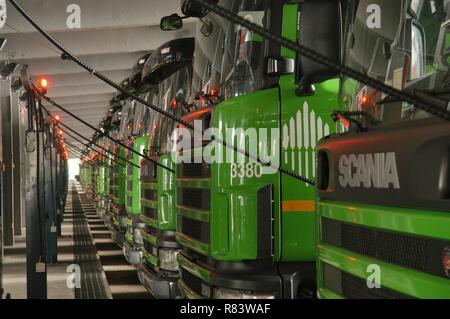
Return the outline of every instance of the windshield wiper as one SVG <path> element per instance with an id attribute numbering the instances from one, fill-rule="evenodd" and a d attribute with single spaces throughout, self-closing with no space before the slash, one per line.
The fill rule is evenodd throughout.
<path id="1" fill-rule="evenodd" d="M 340 121 L 346 126 L 349 131 L 356 132 L 361 132 L 365 131 L 369 128 L 360 121 L 357 120 L 353 117 L 363 117 L 366 122 L 370 126 L 376 126 L 382 123 L 381 122 L 368 113 L 363 111 L 339 111 L 335 110 L 331 116 L 334 122 Z"/>

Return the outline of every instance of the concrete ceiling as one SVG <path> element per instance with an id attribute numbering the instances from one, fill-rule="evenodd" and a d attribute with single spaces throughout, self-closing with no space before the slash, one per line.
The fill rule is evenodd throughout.
<path id="1" fill-rule="evenodd" d="M 174 38 L 193 36 L 195 23 L 187 21 L 182 29 L 175 32 L 164 32 L 159 29 L 160 17 L 179 11 L 180 0 L 94 0 L 32 0 L 18 0 L 25 10 L 58 41 L 82 60 L 117 83 L 130 75 L 131 69 L 141 56 L 156 49 L 160 45 Z M 33 79 L 43 76 L 48 79 L 48 96 L 60 104 L 96 127 L 109 109 L 109 103 L 116 90 L 105 84 L 72 62 L 60 59 L 60 53 L 27 22 L 7 0 L 7 18 L 6 25 L 0 29 L 0 37 L 8 39 L 0 58 L 29 65 L 29 70 Z M 62 122 L 88 137 L 94 132 L 53 106 L 48 107 L 55 114 L 59 114 Z M 75 3 L 80 7 L 80 28 L 70 29 L 66 22 L 71 13 L 66 12 L 68 6 Z M 82 147 L 79 143 L 67 137 L 75 145 Z"/>

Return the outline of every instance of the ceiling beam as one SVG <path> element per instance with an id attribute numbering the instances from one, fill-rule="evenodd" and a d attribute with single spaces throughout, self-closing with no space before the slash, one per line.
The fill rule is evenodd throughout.
<path id="1" fill-rule="evenodd" d="M 86 56 L 82 60 L 100 72 L 122 70 L 127 69 L 131 69 L 132 67 L 144 53 L 143 51 L 138 53 L 114 53 L 102 55 Z M 59 58 L 46 58 L 44 59 L 20 60 L 17 61 L 20 63 L 29 65 L 29 72 L 30 76 L 38 76 L 42 74 L 68 74 L 77 73 L 84 70 L 82 68 L 73 62 Z M 16 71 L 16 75 L 20 74 L 19 67 Z"/>
<path id="2" fill-rule="evenodd" d="M 39 23 L 47 30 L 51 32 L 58 31 L 65 31 L 70 30 L 67 25 L 67 19 L 70 13 L 66 13 L 68 5 L 75 3 L 79 5 L 80 9 L 80 25 L 81 29 L 91 29 L 108 28 L 112 26 L 117 27 L 144 26 L 158 26 L 162 16 L 169 15 L 180 10 L 180 0 L 166 0 L 162 1 L 142 0 L 122 1 L 124 0 L 78 0 L 74 2 L 73 0 L 18 0 L 24 9 Z M 12 25 L 16 28 L 23 32 L 33 32 L 34 28 L 28 23 L 7 0 L 7 23 Z M 0 33 L 6 33 L 17 32 L 5 26 Z"/>
<path id="3" fill-rule="evenodd" d="M 80 69 L 80 72 L 75 73 L 63 74 L 40 74 L 39 77 L 43 77 L 47 79 L 48 83 L 49 89 L 54 88 L 67 87 L 67 86 L 71 87 L 81 85 L 94 85 L 102 83 L 99 79 L 86 72 L 82 72 Z M 130 74 L 130 69 L 125 69 L 123 70 L 118 70 L 108 71 L 102 72 L 105 76 L 117 83 L 121 81 Z M 32 81 L 37 81 L 38 76 L 31 77 Z"/>
<path id="4" fill-rule="evenodd" d="M 192 36 L 194 33 L 194 24 L 186 24 L 183 29 L 173 32 L 165 32 L 160 30 L 159 26 L 143 26 L 130 28 L 112 29 L 90 30 L 66 32 L 57 32 L 51 34 L 58 42 L 62 44 L 75 55 L 79 57 L 93 55 L 101 55 L 108 54 L 112 52 L 119 53 L 149 52 L 154 50 L 164 43 L 172 39 Z M 39 34 L 31 34 L 27 36 L 20 34 L 7 34 L 3 36 L 7 39 L 7 45 L 2 51 L 3 57 L 11 61 L 36 59 L 45 58 L 59 58 L 60 52 L 44 38 Z"/>

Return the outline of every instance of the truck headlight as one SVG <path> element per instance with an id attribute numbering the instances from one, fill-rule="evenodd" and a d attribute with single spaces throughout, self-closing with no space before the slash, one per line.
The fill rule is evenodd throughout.
<path id="1" fill-rule="evenodd" d="M 178 271 L 179 269 L 177 258 L 178 250 L 168 249 L 159 249 L 160 268 L 171 271 Z"/>
<path id="2" fill-rule="evenodd" d="M 137 228 L 133 228 L 134 232 L 134 242 L 139 245 L 143 245 L 143 238 L 141 233 L 139 229 Z"/>
<path id="3" fill-rule="evenodd" d="M 274 294 L 266 293 L 252 293 L 244 291 L 228 289 L 215 288 L 214 291 L 214 299 L 275 299 L 275 298 Z"/>
<path id="4" fill-rule="evenodd" d="M 128 228 L 127 219 L 126 217 L 122 216 L 120 216 L 119 219 L 119 226 L 122 228 Z"/>

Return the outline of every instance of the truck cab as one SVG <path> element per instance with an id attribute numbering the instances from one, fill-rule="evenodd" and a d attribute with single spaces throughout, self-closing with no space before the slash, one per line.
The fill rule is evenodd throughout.
<path id="1" fill-rule="evenodd" d="M 121 248 L 125 240 L 125 236 L 127 229 L 127 214 L 125 206 L 126 204 L 126 177 L 127 173 L 126 168 L 126 162 L 122 159 L 126 159 L 126 149 L 118 143 L 113 143 L 113 153 L 117 155 L 115 158 L 116 162 L 113 166 L 113 180 L 111 186 L 113 193 L 113 200 L 111 204 L 111 209 L 112 223 L 109 224 L 112 235 L 112 238 Z M 114 131 L 113 130 L 114 138 L 124 144 L 127 144 L 129 139 L 129 132 L 128 128 L 131 105 L 131 101 L 122 93 L 118 93 L 114 99 L 113 103 L 120 105 L 115 112 L 113 116 L 114 121 L 119 122 L 118 130 Z M 122 87 L 130 91 L 129 79 L 127 78 L 121 82 Z"/>
<path id="2" fill-rule="evenodd" d="M 339 114 L 339 118 L 348 126 L 348 131 L 322 140 L 318 147 L 318 199 L 317 206 L 318 252 L 317 275 L 319 298 L 450 298 L 450 231 L 450 177 L 448 167 L 450 155 L 450 123 L 426 112 L 414 105 L 389 96 L 349 77 L 343 77 L 340 90 L 340 103 L 348 112 Z M 345 37 L 342 42 L 343 52 L 342 63 L 390 86 L 413 95 L 420 100 L 447 111 L 450 98 L 448 87 L 449 62 L 450 6 L 449 1 L 344 1 Z M 388 23 L 381 24 L 380 28 L 371 28 L 366 23 L 368 16 L 367 5 L 377 6 Z"/>
<path id="3" fill-rule="evenodd" d="M 126 153 L 127 159 L 135 165 L 128 163 L 127 167 L 126 200 L 127 222 L 126 241 L 124 242 L 123 251 L 128 262 L 134 265 L 139 265 L 142 257 L 142 249 L 143 243 L 140 231 L 145 225 L 142 221 L 141 216 L 142 212 L 141 207 L 141 190 L 140 173 L 141 169 L 140 164 L 143 157 L 127 149 Z M 147 153 L 149 123 L 154 116 L 154 111 L 149 109 L 148 107 L 136 101 L 132 101 L 130 106 L 127 129 L 129 132 L 129 139 L 128 146 L 141 154 Z M 138 95 L 145 100 L 151 103 L 155 94 L 155 86 L 149 85 L 141 80 L 144 66 L 150 54 L 148 54 L 139 59 L 134 69 L 135 72 L 130 77 L 130 82 L 134 89 L 134 94 Z"/>
<path id="4" fill-rule="evenodd" d="M 297 58 L 294 53 L 240 26 L 206 10 L 189 11 L 197 8 L 183 0 L 182 10 L 185 15 L 200 17 L 196 34 L 193 89 L 199 99 L 213 102 L 212 127 L 216 129 L 211 143 L 181 150 L 178 154 L 186 160 L 177 164 L 177 240 L 183 248 L 178 255 L 181 277 L 178 285 L 183 298 L 290 298 L 311 297 L 315 296 L 315 188 L 292 176 L 278 171 L 279 166 L 314 180 L 316 176 L 315 163 L 315 149 L 320 138 L 335 132 L 338 128 L 329 115 L 337 108 L 338 80 L 327 76 L 310 91 L 299 85 L 296 64 Z M 271 1 L 225 1 L 218 4 L 247 19 L 294 41 L 298 41 L 299 4 L 294 3 Z M 225 140 L 229 145 L 225 146 L 217 140 Z M 234 149 L 245 150 L 251 157 Z"/>
<path id="5" fill-rule="evenodd" d="M 176 284 L 178 277 L 178 265 L 176 256 L 181 248 L 175 239 L 176 219 L 175 200 L 176 202 L 174 165 L 172 161 L 171 144 L 172 135 L 177 123 L 161 114 L 155 114 L 149 125 L 148 157 L 162 165 L 160 166 L 144 158 L 141 163 L 141 179 L 142 189 L 141 193 L 143 214 L 142 218 L 146 225 L 141 231 L 144 242 L 143 259 L 138 271 L 139 277 L 144 286 L 157 298 L 174 298 L 178 296 L 178 290 Z M 162 110 L 180 119 L 187 111 L 185 98 L 190 95 L 190 88 L 192 77 L 192 65 L 194 46 L 194 38 L 184 38 L 170 41 L 160 46 L 149 58 L 144 68 L 143 81 L 147 83 L 154 83 L 158 89 L 158 93 L 153 104 L 160 105 Z"/>

